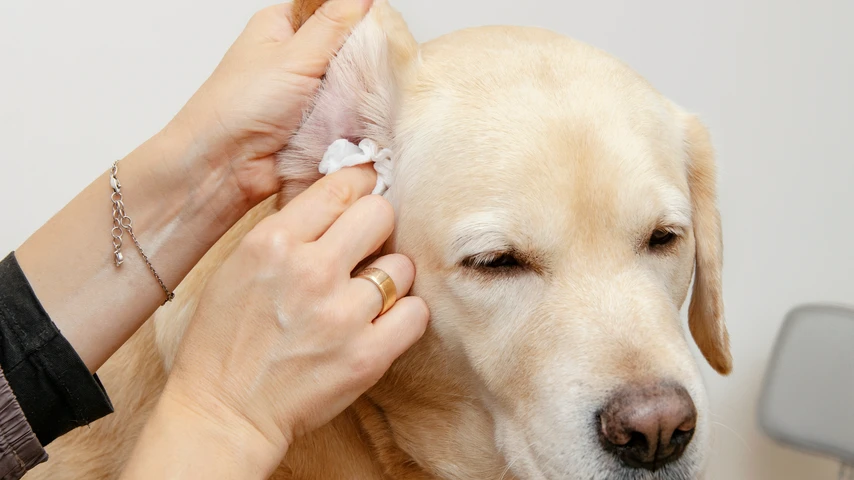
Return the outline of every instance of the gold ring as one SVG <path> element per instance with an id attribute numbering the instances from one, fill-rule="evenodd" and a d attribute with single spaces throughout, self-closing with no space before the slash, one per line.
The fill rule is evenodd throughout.
<path id="1" fill-rule="evenodd" d="M 397 292 L 395 284 L 389 275 L 381 269 L 370 267 L 363 270 L 356 275 L 356 278 L 363 278 L 370 281 L 377 286 L 382 297 L 382 308 L 380 312 L 377 316 L 381 316 L 389 310 L 397 300 Z"/>

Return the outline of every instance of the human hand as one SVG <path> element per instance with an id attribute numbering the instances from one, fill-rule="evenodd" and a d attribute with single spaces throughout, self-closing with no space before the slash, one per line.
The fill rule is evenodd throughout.
<path id="1" fill-rule="evenodd" d="M 279 189 L 279 176 L 275 172 L 275 152 L 282 148 L 300 121 L 304 108 L 316 89 L 330 59 L 369 6 L 365 0 L 330 0 L 294 34 L 289 21 L 291 6 L 284 3 L 257 13 L 208 80 L 168 125 L 120 160 L 118 177 L 123 185 L 122 198 L 134 223 L 135 234 L 165 285 L 173 289 L 222 235 L 259 202 Z M 126 244 L 127 261 L 117 270 L 110 250 L 105 250 L 104 234 L 111 230 L 109 163 L 105 160 L 105 171 L 16 250 L 16 255 L 43 307 L 93 373 L 144 323 L 162 303 L 165 295 L 134 247 Z M 108 297 L 114 300 L 106 303 L 97 299 Z"/>
<path id="2" fill-rule="evenodd" d="M 379 289 L 367 280 L 350 277 L 351 271 L 386 240 L 393 228 L 393 210 L 383 197 L 368 194 L 376 182 L 375 172 L 367 167 L 348 168 L 320 180 L 278 212 L 259 223 L 246 237 L 211 279 L 199 303 L 199 307 L 185 335 L 161 401 L 193 412 L 192 416 L 210 419 L 206 429 L 215 424 L 224 437 L 254 438 L 275 467 L 293 439 L 330 421 L 383 375 L 392 362 L 424 333 L 429 314 L 423 301 L 415 297 L 401 298 L 387 313 L 375 319 L 382 305 Z M 415 274 L 413 264 L 401 254 L 382 256 L 373 265 L 389 273 L 402 297 L 409 290 Z"/>
<path id="3" fill-rule="evenodd" d="M 365 16 L 373 0 L 329 0 L 295 33 L 291 25 L 291 3 L 276 5 L 257 12 L 210 77 L 163 131 L 193 144 L 192 150 L 196 157 L 204 158 L 211 169 L 227 169 L 250 205 L 254 204 L 276 192 L 279 186 L 279 178 L 275 171 L 275 153 L 283 147 L 299 125 L 304 111 L 317 89 L 331 59 L 344 42 L 352 28 Z"/>

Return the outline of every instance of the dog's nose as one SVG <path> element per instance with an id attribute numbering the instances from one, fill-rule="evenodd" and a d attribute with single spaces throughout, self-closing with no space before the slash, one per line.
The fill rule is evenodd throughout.
<path id="1" fill-rule="evenodd" d="M 688 392 L 681 386 L 667 383 L 648 385 L 640 385 L 623 388 L 614 395 L 599 414 L 600 426 L 599 438 L 604 448 L 614 454 L 626 465 L 635 468 L 641 468 L 653 471 L 679 458 L 691 440 L 696 425 L 697 415 L 695 406 Z"/>

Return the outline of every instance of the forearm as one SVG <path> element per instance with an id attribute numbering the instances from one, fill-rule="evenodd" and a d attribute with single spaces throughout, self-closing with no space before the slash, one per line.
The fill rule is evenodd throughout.
<path id="1" fill-rule="evenodd" d="M 202 413 L 186 402 L 180 402 L 167 393 L 161 399 L 138 441 L 131 458 L 122 475 L 122 480 L 129 480 L 157 478 L 166 480 L 191 478 L 248 480 L 269 478 L 284 456 L 286 448 L 274 447 L 261 435 L 246 426 L 241 419 L 218 416 L 214 419 L 209 412 Z"/>
<path id="2" fill-rule="evenodd" d="M 125 231 L 122 250 L 125 260 L 121 267 L 116 266 L 111 241 L 112 215 L 111 190 L 108 169 L 19 247 L 16 253 L 19 262 L 44 308 L 92 372 L 96 371 L 139 327 L 164 301 L 165 295 Z M 127 214 L 132 219 L 134 232 L 157 272 L 169 288 L 173 289 L 219 237 L 251 207 L 228 169 L 228 162 L 217 162 L 198 149 L 190 136 L 174 127 L 159 133 L 119 162 L 118 173 Z"/>

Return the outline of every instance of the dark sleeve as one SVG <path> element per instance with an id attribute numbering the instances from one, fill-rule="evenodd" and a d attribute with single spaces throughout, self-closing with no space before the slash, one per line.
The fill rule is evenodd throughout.
<path id="1" fill-rule="evenodd" d="M 33 432 L 10 387 L 1 369 L 0 372 L 0 480 L 17 480 L 34 467 L 48 459 L 47 454 Z"/>
<path id="2" fill-rule="evenodd" d="M 0 262 L 0 362 L 8 383 L 38 440 L 45 446 L 58 437 L 77 427 L 86 425 L 113 412 L 113 407 L 97 376 L 92 374 L 44 310 L 19 265 L 13 252 Z"/>

